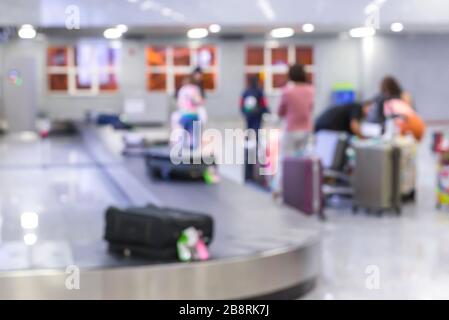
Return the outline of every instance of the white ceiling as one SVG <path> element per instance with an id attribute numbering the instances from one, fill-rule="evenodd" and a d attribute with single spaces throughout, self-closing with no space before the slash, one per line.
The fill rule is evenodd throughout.
<path id="1" fill-rule="evenodd" d="M 133 27 L 189 26 L 204 25 L 211 23 L 219 23 L 225 28 L 238 27 L 246 28 L 251 27 L 288 25 L 295 26 L 308 22 L 316 25 L 317 31 L 334 29 L 336 31 L 363 24 L 366 18 L 364 11 L 366 6 L 372 2 L 381 0 L 154 0 L 135 0 L 134 4 L 127 0 L 0 0 L 0 25 L 17 25 L 28 23 L 42 27 L 64 27 L 67 15 L 64 10 L 70 5 L 75 5 L 79 7 L 81 28 L 101 27 L 123 23 Z M 380 24 L 385 27 L 394 22 L 399 21 L 405 24 L 407 30 L 427 30 L 436 31 L 449 29 L 449 0 L 385 0 L 380 10 Z M 148 10 L 142 10 L 146 2 Z"/>

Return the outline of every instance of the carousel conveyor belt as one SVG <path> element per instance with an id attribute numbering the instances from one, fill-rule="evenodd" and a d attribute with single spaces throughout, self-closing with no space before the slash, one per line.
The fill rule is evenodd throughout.
<path id="1" fill-rule="evenodd" d="M 152 180 L 147 174 L 143 159 L 138 157 L 127 158 L 121 155 L 121 132 L 110 133 L 91 125 L 79 124 L 79 130 L 89 154 L 107 178 L 127 199 L 130 205 L 144 205 L 148 203 L 208 213 L 214 217 L 215 231 L 214 239 L 210 247 L 211 258 L 208 262 L 182 263 L 150 263 L 144 260 L 123 259 L 119 262 L 107 259 L 96 267 L 80 266 L 81 286 L 79 290 L 68 290 L 62 285 L 67 277 L 65 270 L 25 270 L 0 273 L 0 286 L 5 289 L 10 288 L 7 295 L 0 291 L 0 298 L 61 298 L 76 299 L 85 298 L 104 299 L 199 299 L 296 298 L 312 289 L 320 274 L 320 249 L 319 222 L 303 216 L 290 208 L 274 203 L 269 195 L 261 191 L 222 178 L 219 183 L 213 184 Z"/>

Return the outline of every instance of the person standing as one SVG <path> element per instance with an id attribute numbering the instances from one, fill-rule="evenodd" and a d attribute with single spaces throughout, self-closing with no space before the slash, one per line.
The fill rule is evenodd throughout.
<path id="1" fill-rule="evenodd" d="M 194 150 L 198 146 L 201 133 L 201 131 L 195 132 L 195 122 L 199 130 L 200 123 L 199 125 L 200 119 L 199 110 L 203 105 L 203 99 L 199 87 L 194 82 L 193 74 L 185 79 L 185 80 L 177 95 L 177 104 L 179 115 L 179 123 L 183 129 L 187 132 L 189 141 L 188 146 Z M 184 139 L 184 146 L 187 145 Z"/>
<path id="2" fill-rule="evenodd" d="M 394 99 L 399 99 L 406 103 L 411 107 L 414 108 L 413 101 L 410 94 L 403 90 L 397 79 L 392 76 L 385 76 L 382 80 L 380 84 L 380 94 L 376 96 L 373 100 L 374 104 L 374 108 L 372 110 L 373 113 L 368 118 L 373 122 L 379 123 L 384 126 L 386 120 L 384 112 L 384 104 L 388 101 Z"/>
<path id="3" fill-rule="evenodd" d="M 245 181 L 253 180 L 255 174 L 254 169 L 255 163 L 251 163 L 250 159 L 254 159 L 256 154 L 257 154 L 259 142 L 259 130 L 262 125 L 263 114 L 269 112 L 268 109 L 266 99 L 263 91 L 259 85 L 260 81 L 258 76 L 250 77 L 246 88 L 241 95 L 240 105 L 240 109 L 246 121 L 246 128 L 253 131 L 247 137 L 245 153 Z M 255 141 L 249 137 L 255 136 Z"/>
<path id="4" fill-rule="evenodd" d="M 254 76 L 249 79 L 248 86 L 243 92 L 241 96 L 240 109 L 244 116 L 246 121 L 246 125 L 247 129 L 252 129 L 258 132 L 262 125 L 262 120 L 263 114 L 269 112 L 268 109 L 266 99 L 263 91 L 259 85 L 259 81 L 260 81 L 258 76 Z"/>
<path id="5" fill-rule="evenodd" d="M 290 67 L 288 74 L 289 81 L 282 91 L 281 99 L 278 111 L 278 116 L 285 121 L 285 126 L 281 135 L 280 143 L 279 162 L 278 169 L 274 177 L 272 184 L 272 194 L 275 199 L 281 195 L 282 175 L 282 162 L 285 157 L 297 154 L 304 150 L 308 145 L 312 135 L 313 127 L 314 88 L 307 80 L 306 74 L 303 65 L 295 64 Z"/>

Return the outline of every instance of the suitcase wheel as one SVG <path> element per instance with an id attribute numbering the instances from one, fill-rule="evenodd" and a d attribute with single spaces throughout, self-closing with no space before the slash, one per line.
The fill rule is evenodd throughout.
<path id="1" fill-rule="evenodd" d="M 358 212 L 358 207 L 354 205 L 353 207 L 352 205 L 352 210 L 353 214 L 357 214 Z"/>
<path id="2" fill-rule="evenodd" d="M 401 208 L 400 207 L 396 207 L 395 210 L 396 213 L 399 217 L 401 214 Z"/>

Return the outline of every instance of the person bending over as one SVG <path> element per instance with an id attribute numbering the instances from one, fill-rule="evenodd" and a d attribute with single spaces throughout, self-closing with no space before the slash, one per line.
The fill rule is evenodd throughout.
<path id="1" fill-rule="evenodd" d="M 322 130 L 328 130 L 344 132 L 361 137 L 362 137 L 361 128 L 361 122 L 366 116 L 371 106 L 369 102 L 363 103 L 350 103 L 339 106 L 333 106 L 324 111 L 317 119 L 315 123 L 315 132 Z"/>

